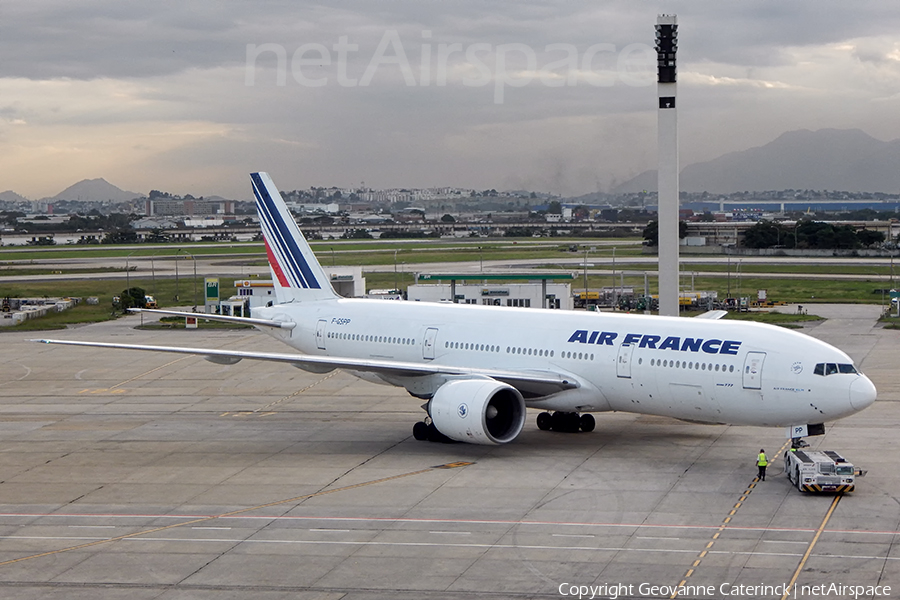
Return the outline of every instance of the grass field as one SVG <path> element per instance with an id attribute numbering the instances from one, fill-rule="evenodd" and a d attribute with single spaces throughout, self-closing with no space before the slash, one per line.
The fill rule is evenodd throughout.
<path id="1" fill-rule="evenodd" d="M 0 331 L 17 331 L 58 327 L 113 318 L 112 297 L 121 294 L 126 286 L 124 280 L 102 280 L 102 274 L 124 270 L 126 259 L 181 255 L 190 260 L 185 247 L 196 257 L 237 256 L 237 266 L 224 266 L 219 276 L 221 298 L 237 293 L 231 284 L 233 280 L 247 278 L 239 269 L 241 264 L 266 265 L 261 243 L 226 243 L 222 244 L 196 244 L 157 248 L 122 246 L 69 247 L 21 250 L 0 249 L 0 276 L 98 273 L 99 278 L 0 284 L 0 297 L 98 297 L 99 305 L 81 304 L 74 309 Z M 526 240 L 427 240 L 379 242 L 336 241 L 314 243 L 315 251 L 323 265 L 362 265 L 368 288 L 405 288 L 414 283 L 415 265 L 433 262 L 470 262 L 523 259 L 546 263 L 546 267 L 575 272 L 579 275 L 572 283 L 572 292 L 583 291 L 585 282 L 578 264 L 559 265 L 561 259 L 584 258 L 584 253 L 567 251 L 573 243 L 581 248 L 595 246 L 597 241 L 580 239 Z M 890 301 L 882 292 L 894 283 L 890 265 L 858 265 L 849 258 L 845 264 L 818 264 L 811 258 L 808 265 L 742 263 L 739 277 L 735 260 L 730 266 L 718 262 L 684 265 L 681 280 L 682 290 L 715 290 L 719 297 L 756 297 L 758 290 L 765 289 L 770 300 L 807 304 L 822 302 L 883 304 Z M 182 274 L 179 280 L 148 276 L 144 260 L 140 271 L 131 273 L 130 285 L 144 288 L 145 292 L 154 296 L 162 307 L 202 305 L 204 290 L 202 276 L 195 281 L 191 274 Z M 616 247 L 616 275 L 588 273 L 586 284 L 591 289 L 623 284 L 642 294 L 644 283 L 642 271 L 655 269 L 656 264 L 627 262 L 628 257 L 640 256 L 640 245 Z M 122 258 L 122 267 L 99 267 L 69 266 L 55 259 L 98 257 Z M 861 276 L 855 279 L 832 278 L 814 279 L 764 277 L 764 272 Z M 607 240 L 587 254 L 587 263 L 612 256 L 615 241 Z M 397 273 L 365 271 L 366 265 L 398 265 Z M 657 293 L 655 275 L 648 278 L 651 293 Z M 609 269 L 605 263 L 589 269 Z"/>

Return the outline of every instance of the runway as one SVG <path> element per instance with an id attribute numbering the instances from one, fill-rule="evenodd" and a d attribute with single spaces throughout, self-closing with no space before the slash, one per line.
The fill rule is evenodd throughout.
<path id="1" fill-rule="evenodd" d="M 781 457 L 776 458 L 766 482 L 755 482 L 755 454 L 761 446 L 774 458 L 786 442 L 781 429 L 702 425 L 625 413 L 597 414 L 597 430 L 587 435 L 538 431 L 531 413 L 523 435 L 501 448 L 414 441 L 411 425 L 421 418 L 421 402 L 394 388 L 366 383 L 341 372 L 311 374 L 284 366 L 245 361 L 233 366 L 214 365 L 200 358 L 30 344 L 17 333 L 0 334 L 5 359 L 0 378 L 0 589 L 3 598 L 259 599 L 363 599 L 562 598 L 577 586 L 631 586 L 631 597 L 671 597 L 679 585 L 694 592 L 713 586 L 715 594 L 675 594 L 680 598 L 720 598 L 722 586 L 820 585 L 890 586 L 900 594 L 900 470 L 895 430 L 900 426 L 900 376 L 895 368 L 900 333 L 875 327 L 879 307 L 816 305 L 815 312 L 832 318 L 806 332 L 846 349 L 879 388 L 879 401 L 864 412 L 829 426 L 825 436 L 808 439 L 814 447 L 837 450 L 869 473 L 847 497 L 802 495 L 781 474 Z M 75 339 L 281 351 L 285 348 L 261 333 L 243 330 L 138 331 L 139 316 L 44 336 Z"/>

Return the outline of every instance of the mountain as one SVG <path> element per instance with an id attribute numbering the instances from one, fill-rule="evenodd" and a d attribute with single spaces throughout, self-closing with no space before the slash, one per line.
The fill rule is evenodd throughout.
<path id="1" fill-rule="evenodd" d="M 20 195 L 11 190 L 9 190 L 4 192 L 0 193 L 0 201 L 13 202 L 28 202 L 29 200 L 23 196 Z"/>
<path id="2" fill-rule="evenodd" d="M 900 140 L 885 142 L 872 137 L 860 130 L 823 129 L 818 131 L 800 130 L 785 133 L 766 145 L 724 155 L 710 161 L 692 164 L 682 169 L 680 176 L 680 190 L 690 192 L 732 193 L 736 192 L 793 189 L 807 189 L 897 193 L 900 189 Z M 612 190 L 617 193 L 638 192 L 644 190 L 655 191 L 657 187 L 657 176 L 655 170 L 645 172 Z"/>
<path id="3" fill-rule="evenodd" d="M 123 190 L 107 182 L 105 179 L 97 178 L 98 179 L 83 180 L 67 188 L 51 198 L 44 199 L 47 200 L 106 201 L 121 202 L 130 200 L 142 196 L 142 194 Z"/>

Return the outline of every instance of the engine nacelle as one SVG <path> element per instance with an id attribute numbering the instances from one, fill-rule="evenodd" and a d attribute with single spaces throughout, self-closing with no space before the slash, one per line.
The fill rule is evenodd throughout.
<path id="1" fill-rule="evenodd" d="M 430 401 L 429 408 L 430 415 L 435 426 L 440 432 L 455 441 L 486 445 L 497 445 L 506 443 L 514 439 L 523 429 L 526 413 L 525 403 L 521 394 L 513 387 L 492 379 L 466 379 L 450 381 L 440 386 Z"/>

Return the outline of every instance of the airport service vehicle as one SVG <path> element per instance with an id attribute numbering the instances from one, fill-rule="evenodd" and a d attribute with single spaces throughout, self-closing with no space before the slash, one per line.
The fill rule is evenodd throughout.
<path id="1" fill-rule="evenodd" d="M 277 301 L 253 310 L 251 318 L 158 310 L 152 312 L 251 324 L 291 347 L 294 352 L 282 353 L 64 340 L 36 340 L 56 344 L 194 354 L 218 364 L 233 364 L 243 359 L 275 361 L 320 374 L 341 368 L 365 380 L 405 388 L 413 397 L 425 400 L 426 418 L 412 428 L 416 439 L 447 440 L 492 445 L 509 443 L 523 431 L 528 406 L 543 411 L 538 417 L 538 428 L 562 431 L 589 431 L 596 425 L 592 413 L 615 411 L 667 416 L 691 421 L 766 426 L 789 426 L 830 421 L 856 413 L 875 402 L 877 389 L 842 350 L 800 333 L 769 325 L 718 319 L 725 311 L 713 311 L 698 318 L 688 318 L 364 299 L 339 298 L 267 173 L 252 173 L 251 178 Z M 836 365 L 832 372 L 815 365 Z"/>
<path id="2" fill-rule="evenodd" d="M 823 451 L 798 450 L 785 452 L 785 468 L 788 478 L 800 491 L 809 492 L 853 492 L 855 488 L 855 478 L 858 473 L 853 465 L 836 452 L 827 450 Z"/>

